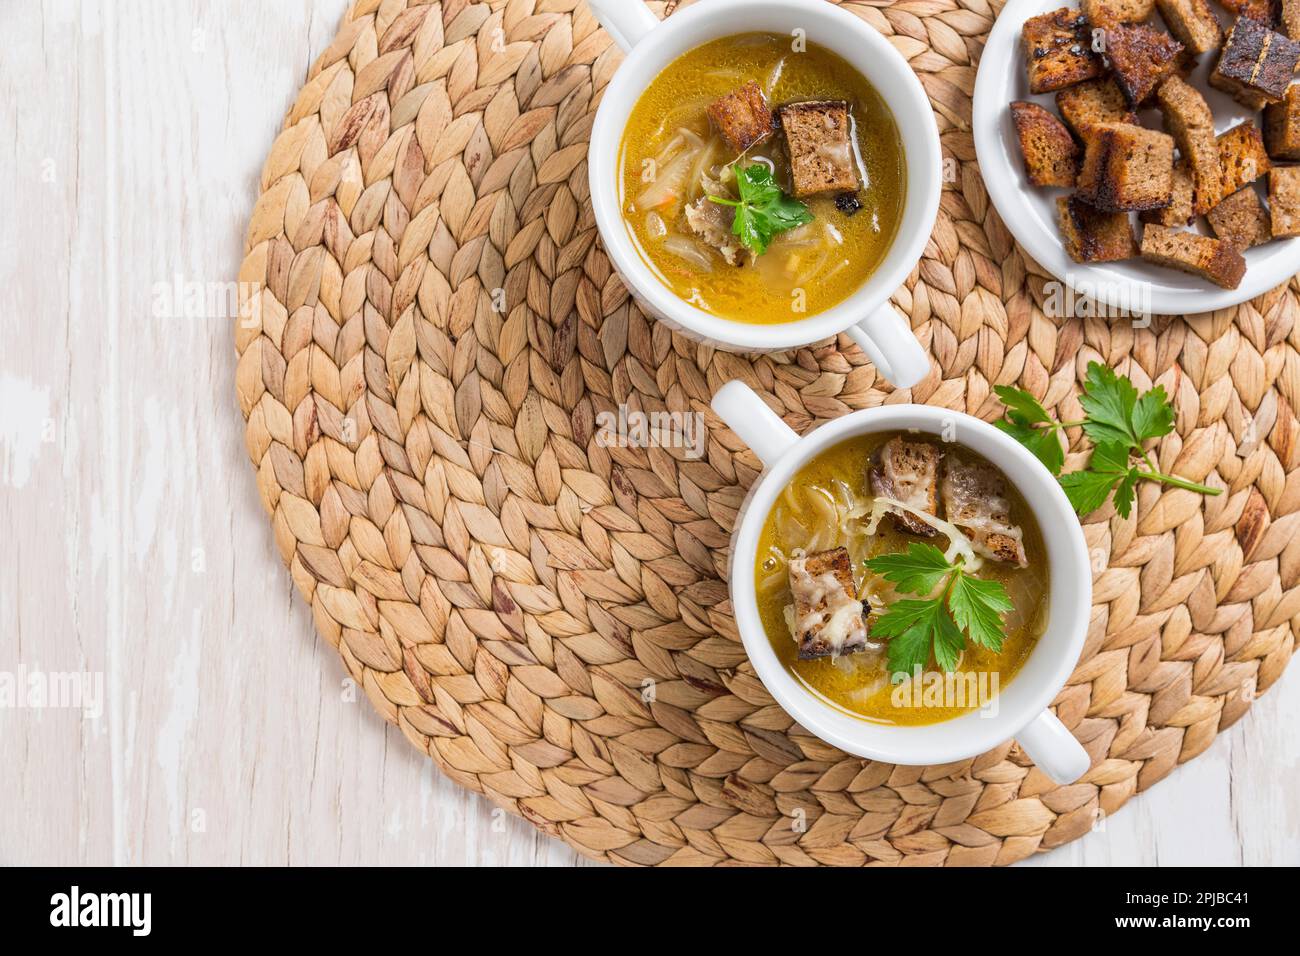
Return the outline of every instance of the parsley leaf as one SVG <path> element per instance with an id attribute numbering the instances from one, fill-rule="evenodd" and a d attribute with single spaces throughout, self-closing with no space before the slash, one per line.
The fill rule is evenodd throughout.
<path id="1" fill-rule="evenodd" d="M 962 558 L 951 564 L 937 546 L 912 542 L 906 552 L 881 555 L 866 561 L 868 570 L 884 577 L 901 592 L 921 595 L 923 599 L 903 599 L 894 603 L 874 622 L 873 633 L 889 639 L 888 660 L 891 673 L 913 674 L 917 668 L 925 669 L 932 655 L 939 668 L 946 672 L 955 669 L 968 635 L 975 644 L 999 651 L 1005 635 L 1003 615 L 1014 607 L 1001 582 L 978 579 L 964 570 Z"/>
<path id="2" fill-rule="evenodd" d="M 995 425 L 1025 446 L 1054 475 L 1059 475 L 1065 461 L 1064 450 L 1057 434 L 1061 426 L 1055 422 L 1039 400 L 1027 391 L 1007 386 L 997 386 L 994 391 L 1008 409 L 1006 417 Z"/>
<path id="3" fill-rule="evenodd" d="M 733 165 L 739 201 L 711 195 L 707 198 L 714 203 L 735 207 L 732 231 L 742 244 L 756 255 L 764 254 L 775 235 L 814 221 L 813 217 L 805 204 L 785 194 L 776 183 L 771 170 L 766 164 L 757 162 L 742 167 L 739 162 Z"/>

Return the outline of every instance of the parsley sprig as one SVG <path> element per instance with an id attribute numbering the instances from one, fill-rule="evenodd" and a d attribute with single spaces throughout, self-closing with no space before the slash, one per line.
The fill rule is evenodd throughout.
<path id="1" fill-rule="evenodd" d="M 1059 480 L 1076 512 L 1083 516 L 1102 507 L 1112 494 L 1117 513 L 1125 519 L 1131 515 L 1138 481 L 1153 481 L 1211 496 L 1221 495 L 1221 490 L 1160 471 L 1145 446 L 1148 441 L 1165 436 L 1174 430 L 1174 411 L 1162 385 L 1140 394 L 1130 379 L 1094 361 L 1088 367 L 1080 402 L 1086 415 L 1080 422 L 1058 422 L 1032 394 L 1017 388 L 997 386 L 995 392 L 1007 408 L 1006 418 L 994 424 L 1026 446 Z M 1080 427 L 1095 446 L 1088 466 L 1084 470 L 1061 475 L 1065 457 L 1058 433 L 1070 427 Z"/>
<path id="2" fill-rule="evenodd" d="M 756 162 L 742 167 L 739 162 L 733 165 L 739 200 L 710 195 L 708 199 L 715 203 L 736 208 L 732 231 L 742 244 L 756 255 L 765 253 L 774 236 L 812 221 L 813 217 L 805 204 L 785 194 L 775 182 L 771 169 L 765 164 Z"/>
<path id="3" fill-rule="evenodd" d="M 977 578 L 965 570 L 962 557 L 950 563 L 941 550 L 930 544 L 912 543 L 906 552 L 880 555 L 865 562 L 868 569 L 894 584 L 896 590 L 921 597 L 896 601 L 876 620 L 873 633 L 889 639 L 888 662 L 891 673 L 913 674 L 917 667 L 926 668 L 932 654 L 936 663 L 945 672 L 954 670 L 967 639 L 994 652 L 1000 652 L 1005 635 L 1003 615 L 1014 607 L 1001 582 Z"/>

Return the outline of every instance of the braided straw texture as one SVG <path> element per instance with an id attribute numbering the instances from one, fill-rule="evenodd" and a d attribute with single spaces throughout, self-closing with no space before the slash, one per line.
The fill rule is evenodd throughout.
<path id="1" fill-rule="evenodd" d="M 282 555 L 321 632 L 378 710 L 449 776 L 595 858 L 631 864 L 1006 864 L 1071 840 L 1212 743 L 1286 667 L 1300 610 L 1300 472 L 1297 467 L 1300 337 L 1296 281 L 1237 309 L 1138 327 L 1095 319 L 1050 320 L 1043 312 L 1045 274 L 1019 251 L 990 205 L 976 167 L 969 121 L 976 60 L 997 8 L 979 0 L 842 3 L 889 38 L 919 74 L 932 100 L 946 155 L 959 164 L 924 259 L 895 300 L 935 359 L 930 377 L 911 392 L 890 391 L 848 339 L 755 359 L 712 350 L 646 320 L 601 252 L 587 198 L 585 154 L 595 106 L 621 58 L 580 0 L 358 0 L 305 83 L 265 164 L 240 277 L 247 294 L 237 332 L 237 389 L 260 492 Z M 1074 786 L 1055 787 L 1012 744 L 956 765 L 904 768 L 851 758 L 806 733 L 764 692 L 738 640 L 725 586 L 728 540 L 737 509 L 760 464 L 707 409 L 715 388 L 736 377 L 756 388 L 795 430 L 877 403 L 917 401 L 995 418 L 994 384 L 1021 384 L 1073 421 L 1082 369 L 1094 358 L 1174 397 L 1178 428 L 1157 446 L 1164 469 L 1227 489 L 1216 499 L 1145 483 L 1133 518 L 1099 511 L 1084 526 L 1095 560 L 1095 602 L 1086 650 L 1056 709 L 1093 757 L 1092 771 Z M 706 413 L 706 456 L 670 448 L 606 447 L 594 438 L 596 415 L 623 406 Z M 1081 436 L 1072 432 L 1072 468 L 1082 464 Z"/>

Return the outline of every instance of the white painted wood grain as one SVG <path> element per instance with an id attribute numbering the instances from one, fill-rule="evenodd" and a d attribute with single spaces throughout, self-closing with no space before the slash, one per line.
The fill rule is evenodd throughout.
<path id="1" fill-rule="evenodd" d="M 447 781 L 364 701 L 346 695 L 336 654 L 320 641 L 278 558 L 242 445 L 242 423 L 232 392 L 234 358 L 228 316 L 159 309 L 159 288 L 178 281 L 219 285 L 235 278 L 262 160 L 309 64 L 333 35 L 347 0 L 47 0 L 41 3 L 0 0 L 0 185 L 8 212 L 0 243 L 0 530 L 11 557 L 0 563 L 0 671 L 91 672 L 103 675 L 105 703 L 98 720 L 69 709 L 0 708 L 0 863 L 237 864 L 574 864 L 574 852 Z M 1045 864 L 1300 863 L 1300 690 L 1292 673 L 1202 757 L 1130 803 L 1102 831 L 1035 861 Z"/>

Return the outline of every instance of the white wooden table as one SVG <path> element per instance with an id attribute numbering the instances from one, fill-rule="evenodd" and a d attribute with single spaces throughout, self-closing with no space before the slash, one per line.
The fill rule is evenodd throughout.
<path id="1" fill-rule="evenodd" d="M 0 238 L 0 521 L 0 683 L 90 672 L 90 680 L 53 689 L 102 690 L 102 715 L 61 707 L 0 706 L 0 863 L 235 864 L 573 864 L 573 851 L 447 781 L 343 683 L 344 671 L 293 591 L 258 501 L 234 396 L 228 283 L 235 277 L 262 161 L 312 59 L 334 34 L 346 0 L 0 0 L 0 187 L 7 212 Z M 1046 864 L 1300 863 L 1300 677 L 1292 672 L 1205 754 L 1129 804 L 1099 832 L 1035 861 Z"/>

